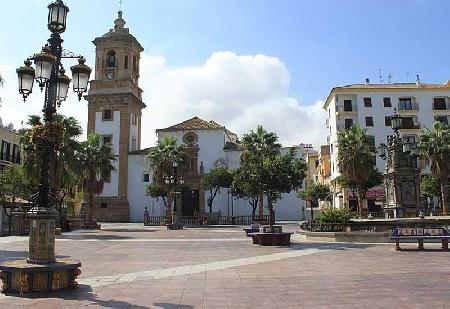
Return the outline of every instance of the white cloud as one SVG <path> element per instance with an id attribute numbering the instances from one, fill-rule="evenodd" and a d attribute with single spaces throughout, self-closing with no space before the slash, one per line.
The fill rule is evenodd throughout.
<path id="1" fill-rule="evenodd" d="M 142 54 L 140 87 L 144 90 L 143 98 L 148 107 L 143 111 L 142 130 L 142 147 L 152 146 L 156 141 L 155 129 L 169 126 L 195 116 L 208 120 L 214 120 L 241 136 L 260 124 L 270 131 L 276 132 L 284 145 L 303 143 L 311 143 L 318 146 L 326 142 L 326 133 L 325 124 L 326 114 L 321 107 L 324 102 L 318 101 L 311 105 L 301 105 L 297 99 L 288 95 L 290 79 L 288 68 L 277 58 L 263 55 L 239 56 L 231 52 L 216 52 L 201 66 L 173 68 L 166 65 L 165 57 Z M 22 102 L 17 90 L 15 68 L 0 65 L 0 72 L 7 81 L 4 88 L 0 88 L 0 96 L 3 101 L 3 106 L 0 110 L 0 115 L 6 123 L 13 122 L 17 128 L 27 115 L 39 113 L 43 103 L 43 96 L 36 88 L 26 103 Z M 67 102 L 64 102 L 61 110 L 63 114 L 76 117 L 86 129 L 87 117 L 87 101 L 78 102 L 75 95 L 71 94 Z"/>
<path id="2" fill-rule="evenodd" d="M 148 105 L 143 114 L 143 137 L 142 141 L 144 146 L 154 145 L 155 139 L 155 129 L 169 126 L 195 116 L 208 120 L 214 120 L 241 136 L 261 123 L 266 129 L 276 132 L 283 144 L 313 143 L 316 147 L 326 142 L 325 138 L 326 134 L 325 123 L 326 114 L 322 109 L 323 102 L 319 101 L 312 105 L 304 106 L 300 105 L 298 100 L 288 95 L 290 78 L 288 68 L 277 58 L 263 55 L 247 56 L 239 56 L 231 52 L 216 52 L 202 66 L 175 68 L 167 67 L 163 58 L 144 54 L 141 58 L 141 86 L 144 91 L 144 100 Z"/>

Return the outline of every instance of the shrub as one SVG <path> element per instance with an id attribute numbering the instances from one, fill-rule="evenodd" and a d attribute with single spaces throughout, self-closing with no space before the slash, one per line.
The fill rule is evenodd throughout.
<path id="1" fill-rule="evenodd" d="M 344 224 L 350 222 L 351 216 L 350 212 L 346 209 L 339 209 L 329 208 L 321 212 L 317 219 L 318 224 L 319 223 L 335 223 Z"/>

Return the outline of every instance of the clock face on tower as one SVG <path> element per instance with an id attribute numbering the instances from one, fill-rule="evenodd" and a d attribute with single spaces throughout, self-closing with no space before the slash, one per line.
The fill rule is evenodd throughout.
<path id="1" fill-rule="evenodd" d="M 112 72 L 108 72 L 107 74 L 106 72 L 106 77 L 108 80 L 112 80 L 114 76 L 114 73 Z"/>

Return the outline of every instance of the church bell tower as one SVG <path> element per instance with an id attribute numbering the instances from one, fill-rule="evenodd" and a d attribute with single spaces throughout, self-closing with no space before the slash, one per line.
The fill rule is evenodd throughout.
<path id="1" fill-rule="evenodd" d="M 142 100 L 142 91 L 139 87 L 139 70 L 140 54 L 144 49 L 134 36 L 129 33 L 129 29 L 124 27 L 126 22 L 122 17 L 122 12 L 118 11 L 118 17 L 114 22 L 114 28 L 102 36 L 96 38 L 93 42 L 96 48 L 95 80 L 91 81 L 90 90 L 86 98 L 89 103 L 88 108 L 88 133 L 94 132 L 100 135 L 101 142 L 110 144 L 117 159 L 114 163 L 116 170 L 112 173 L 110 181 L 105 184 L 102 192 L 94 201 L 94 206 L 91 212 L 94 220 L 114 222 L 129 222 L 128 183 L 128 152 L 140 150 L 141 140 L 141 119 L 142 109 L 146 107 Z"/>

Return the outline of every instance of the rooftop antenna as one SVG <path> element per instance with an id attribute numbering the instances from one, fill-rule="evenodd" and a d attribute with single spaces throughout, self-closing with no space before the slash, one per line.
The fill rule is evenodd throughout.
<path id="1" fill-rule="evenodd" d="M 379 72 L 379 79 L 380 83 L 383 83 L 384 82 L 382 73 L 382 69 L 380 67 Z"/>
<path id="2" fill-rule="evenodd" d="M 123 0 L 118 0 L 119 10 L 120 11 L 122 11 L 122 6 Z"/>
<path id="3" fill-rule="evenodd" d="M 391 72 L 390 71 L 387 75 L 388 80 L 388 84 L 391 84 L 392 76 L 393 78 L 393 73 Z"/>

